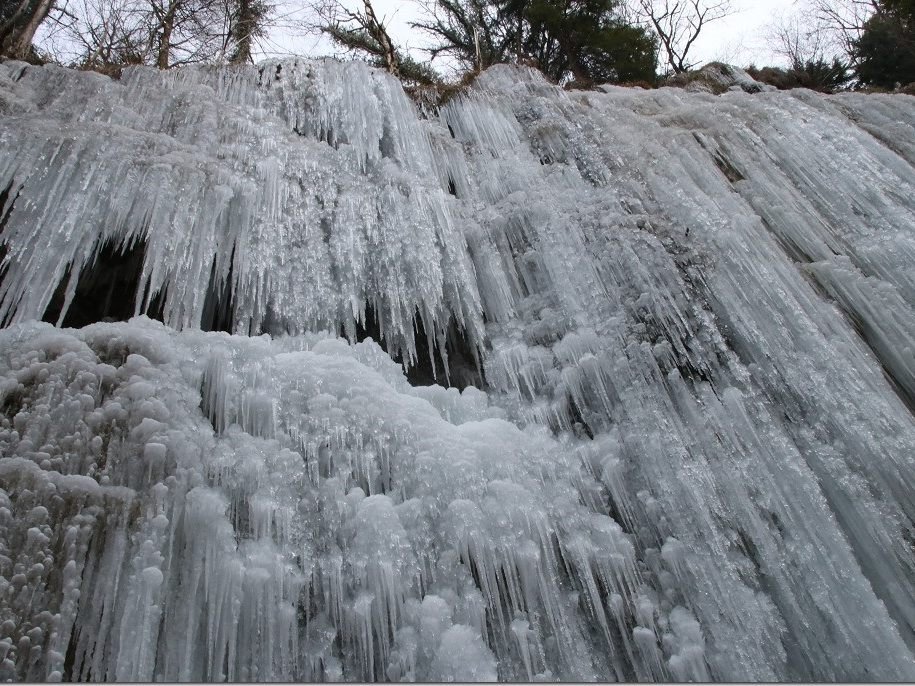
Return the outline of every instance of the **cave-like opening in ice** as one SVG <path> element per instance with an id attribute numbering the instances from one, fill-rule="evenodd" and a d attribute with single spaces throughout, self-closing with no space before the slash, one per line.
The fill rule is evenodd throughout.
<path id="1" fill-rule="evenodd" d="M 370 338 L 380 345 L 396 363 L 403 365 L 407 379 L 412 386 L 426 386 L 436 384 L 461 390 L 471 385 L 485 391 L 486 383 L 476 348 L 463 329 L 451 317 L 440 336 L 430 339 L 422 317 L 418 315 L 414 318 L 413 336 L 416 358 L 404 364 L 402 351 L 392 351 L 381 331 L 381 327 L 374 306 L 366 302 L 364 319 L 356 321 L 353 333 L 349 335 L 341 328 L 341 335 L 348 337 L 351 343 L 361 342 Z"/>
<path id="2" fill-rule="evenodd" d="M 234 250 L 233 250 L 228 273 L 225 279 L 219 279 L 217 268 L 215 261 L 211 270 L 210 281 L 205 298 L 201 323 L 201 329 L 205 331 L 221 331 L 233 334 L 235 303 L 233 284 L 233 269 L 231 265 L 234 261 Z"/>
<path id="3" fill-rule="evenodd" d="M 72 276 L 73 265 L 71 264 L 60 281 L 42 317 L 43 321 L 68 327 L 77 328 L 103 321 L 126 321 L 136 314 L 137 295 L 140 287 L 146 244 L 142 240 L 129 245 L 122 245 L 112 241 L 106 241 L 97 253 L 94 260 L 79 271 L 75 290 L 69 303 L 67 301 L 67 288 Z M 162 294 L 155 294 L 145 312 L 150 318 L 162 321 Z"/>

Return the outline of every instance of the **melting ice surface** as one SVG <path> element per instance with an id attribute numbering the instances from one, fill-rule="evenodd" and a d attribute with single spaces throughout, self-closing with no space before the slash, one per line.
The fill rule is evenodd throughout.
<path id="1" fill-rule="evenodd" d="M 127 70 L 121 80 L 11 62 L 0 63 L 0 321 L 0 636 L 0 677 L 22 680 L 914 680 L 915 658 L 915 99 L 907 96 L 729 91 L 721 96 L 670 89 L 564 92 L 525 70 L 494 68 L 437 111 L 418 110 L 393 79 L 358 64 L 290 61 L 240 69 Z M 139 254 L 134 313 L 160 316 L 61 329 L 103 251 Z M 458 333 L 473 352 L 479 387 L 411 386 L 402 370 L 434 354 L 441 383 L 451 378 Z M 375 339 L 357 342 L 371 312 Z"/>

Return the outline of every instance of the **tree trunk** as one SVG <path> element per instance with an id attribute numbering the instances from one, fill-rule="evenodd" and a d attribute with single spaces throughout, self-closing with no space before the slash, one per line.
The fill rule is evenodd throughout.
<path id="1" fill-rule="evenodd" d="M 378 42 L 382 49 L 387 71 L 400 79 L 399 62 L 393 44 L 386 30 L 377 17 L 371 4 L 370 0 L 364 0 L 365 13 L 369 24 L 369 31 L 373 38 Z"/>
<path id="2" fill-rule="evenodd" d="M 30 54 L 35 33 L 52 9 L 54 0 L 22 0 L 18 3 L 12 2 L 5 2 L 0 6 L 2 13 L 0 17 L 0 53 L 15 58 L 25 58 Z"/>
<path id="3" fill-rule="evenodd" d="M 230 61 L 233 64 L 244 64 L 251 61 L 251 54 L 252 38 L 257 27 L 257 17 L 252 6 L 252 0 L 239 0 L 237 21 L 233 30 L 233 36 L 236 45 Z"/>
<path id="4" fill-rule="evenodd" d="M 178 3 L 173 0 L 169 3 L 168 10 L 162 20 L 159 34 L 160 38 L 157 55 L 157 61 L 156 66 L 161 69 L 168 69 L 170 62 L 170 57 L 171 39 L 174 28 L 175 18 Z"/>

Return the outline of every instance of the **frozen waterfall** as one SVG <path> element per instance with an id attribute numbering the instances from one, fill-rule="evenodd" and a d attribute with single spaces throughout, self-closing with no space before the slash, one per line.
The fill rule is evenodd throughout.
<path id="1" fill-rule="evenodd" d="M 416 106 L 393 78 L 358 63 L 299 60 L 241 68 L 126 69 L 122 78 L 0 62 L 0 468 L 0 678 L 7 680 L 915 680 L 915 97 L 758 91 L 744 80 L 722 96 L 676 89 L 563 91 L 523 68 L 495 67 L 442 106 Z"/>

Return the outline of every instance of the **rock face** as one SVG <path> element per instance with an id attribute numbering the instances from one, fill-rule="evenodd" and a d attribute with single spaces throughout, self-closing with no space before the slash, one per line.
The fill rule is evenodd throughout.
<path id="1" fill-rule="evenodd" d="M 394 79 L 355 63 L 288 61 L 238 69 L 126 70 L 122 80 L 6 61 L 0 68 L 0 455 L 0 677 L 24 680 L 893 680 L 915 680 L 915 101 L 910 96 L 819 96 L 807 91 L 711 94 L 673 89 L 564 92 L 525 70 L 495 67 L 436 112 L 418 112 Z"/>

